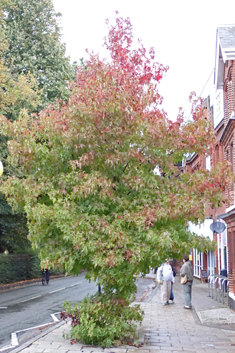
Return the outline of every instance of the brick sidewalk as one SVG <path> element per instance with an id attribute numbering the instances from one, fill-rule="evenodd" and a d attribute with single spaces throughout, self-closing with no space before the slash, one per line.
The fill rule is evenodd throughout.
<path id="1" fill-rule="evenodd" d="M 145 313 L 144 319 L 142 325 L 138 328 L 139 336 L 139 342 L 145 343 L 141 348 L 137 348 L 129 346 L 124 346 L 117 348 L 110 348 L 104 349 L 97 347 L 87 346 L 80 343 L 72 344 L 63 337 L 63 333 L 67 334 L 70 328 L 68 324 L 60 323 L 52 329 L 47 331 L 20 347 L 13 350 L 12 353 L 59 353 L 92 352 L 97 353 L 102 352 L 109 353 L 146 353 L 157 352 L 168 353 L 191 352 L 199 353 L 203 352 L 212 353 L 222 353 L 235 352 L 235 313 L 220 303 L 208 297 L 208 289 L 207 284 L 202 284 L 198 281 L 194 281 L 193 288 L 193 299 L 192 297 L 193 310 L 186 310 L 182 307 L 184 306 L 182 286 L 178 283 L 180 279 L 176 278 L 176 282 L 174 286 L 175 304 L 163 306 L 160 300 L 160 291 L 157 287 L 145 298 L 145 302 L 140 303 Z M 202 324 L 199 318 L 202 312 L 209 317 L 213 311 L 212 321 Z M 230 318 L 230 322 L 221 324 L 220 318 L 222 310 Z M 216 311 L 217 315 L 213 315 Z"/>

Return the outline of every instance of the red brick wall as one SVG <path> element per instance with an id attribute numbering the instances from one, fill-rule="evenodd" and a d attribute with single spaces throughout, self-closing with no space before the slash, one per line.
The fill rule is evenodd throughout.
<path id="1" fill-rule="evenodd" d="M 231 164 L 231 168 L 235 174 L 235 125 L 234 120 L 230 120 L 231 116 L 235 116 L 235 90 L 235 61 L 229 60 L 224 66 L 224 119 L 216 128 L 216 133 L 217 133 L 211 156 L 211 168 L 215 167 L 218 162 L 224 162 L 225 159 Z M 228 238 L 228 266 L 229 290 L 235 295 L 235 215 L 231 214 L 226 216 L 224 219 L 227 224 Z M 218 216 L 226 214 L 226 208 L 235 205 L 235 198 L 234 183 L 231 184 L 228 193 L 227 190 L 224 196 L 229 197 L 229 202 L 216 209 L 211 209 L 209 206 L 205 211 L 205 217 L 210 217 L 215 220 Z M 187 162 L 187 170 L 192 172 L 196 169 L 203 169 L 205 164 L 204 163 L 203 156 L 195 156 L 191 160 Z M 211 119 L 211 111 L 209 106 L 209 102 L 208 100 L 204 102 L 207 110 L 207 118 Z M 219 266 L 218 265 L 218 248 L 215 252 L 216 260 L 216 264 L 215 273 L 218 273 Z M 204 267 L 205 269 L 207 265 L 207 259 L 205 254 L 203 255 Z M 214 239 L 217 243 L 217 236 L 215 235 Z M 231 213 L 235 211 L 234 208 Z"/>
<path id="2" fill-rule="evenodd" d="M 223 148 L 223 159 L 220 161 L 226 160 L 231 163 L 231 168 L 235 173 L 235 155 L 234 151 L 235 147 L 234 128 L 234 124 L 228 124 L 232 114 L 235 110 L 235 61 L 229 60 L 224 67 L 224 128 L 228 127 L 225 136 L 227 137 L 222 139 L 224 145 Z M 230 215 L 228 214 L 224 219 L 227 224 L 228 244 L 228 267 L 229 289 L 231 293 L 235 294 L 235 232 L 235 215 L 233 215 L 232 210 Z M 234 182 L 229 189 L 229 195 L 227 194 L 225 196 L 230 196 L 230 200 L 226 206 L 229 207 L 234 205 Z"/>
<path id="3" fill-rule="evenodd" d="M 205 253 L 203 253 L 203 269 L 205 269 L 206 271 L 207 267 L 207 254 Z"/>

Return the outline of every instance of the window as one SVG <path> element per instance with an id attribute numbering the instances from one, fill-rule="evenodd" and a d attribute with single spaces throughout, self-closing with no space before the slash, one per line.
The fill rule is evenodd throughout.
<path id="1" fill-rule="evenodd" d="M 219 161 L 219 147 L 217 144 L 215 147 L 215 166 Z"/>
<path id="2" fill-rule="evenodd" d="M 210 171 L 211 169 L 211 164 L 210 157 L 209 154 L 206 158 L 206 169 Z"/>
<path id="3" fill-rule="evenodd" d="M 203 253 L 200 253 L 197 249 L 193 249 L 193 256 L 194 272 L 194 276 L 200 278 L 201 276 L 201 269 L 203 269 Z"/>

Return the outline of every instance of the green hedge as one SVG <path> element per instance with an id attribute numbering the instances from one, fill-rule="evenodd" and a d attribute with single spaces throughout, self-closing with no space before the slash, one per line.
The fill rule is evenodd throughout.
<path id="1" fill-rule="evenodd" d="M 28 254 L 0 254 L 0 284 L 6 284 L 41 277 L 40 261 L 37 254 L 33 252 Z M 51 274 L 57 274 L 61 272 L 56 269 L 52 269 Z"/>
<path id="2" fill-rule="evenodd" d="M 40 261 L 37 254 L 0 254 L 0 284 L 14 283 L 15 282 L 28 279 L 37 278 L 41 276 Z"/>

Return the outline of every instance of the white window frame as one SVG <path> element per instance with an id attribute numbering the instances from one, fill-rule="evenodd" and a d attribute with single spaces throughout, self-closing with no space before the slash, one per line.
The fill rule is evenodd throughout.
<path id="1" fill-rule="evenodd" d="M 198 278 L 201 278 L 201 269 L 203 269 L 203 253 L 199 252 L 197 249 L 193 249 L 193 267 L 194 276 Z"/>

